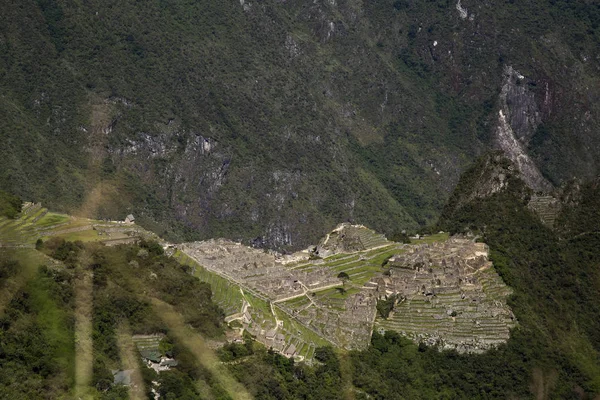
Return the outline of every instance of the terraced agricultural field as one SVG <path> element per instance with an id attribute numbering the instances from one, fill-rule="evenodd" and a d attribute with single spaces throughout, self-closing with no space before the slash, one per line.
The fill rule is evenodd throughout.
<path id="1" fill-rule="evenodd" d="M 300 296 L 284 302 L 280 304 L 291 309 L 298 309 L 308 305 L 312 303 L 311 302 L 309 298 L 310 294 L 305 294 L 307 295 Z"/>
<path id="2" fill-rule="evenodd" d="M 512 312 L 505 302 L 512 291 L 503 282 L 491 263 L 487 259 L 487 246 L 464 239 L 451 239 L 445 242 L 413 249 L 390 260 L 391 275 L 383 281 L 386 293 L 395 294 L 399 300 L 387 318 L 380 316 L 376 322 L 377 329 L 398 331 L 415 340 L 455 349 L 460 352 L 481 352 L 504 342 L 509 338 L 510 330 L 516 323 Z"/>
<path id="3" fill-rule="evenodd" d="M 41 229 L 46 228 L 59 226 L 62 224 L 67 223 L 72 219 L 68 215 L 64 214 L 51 213 L 47 213 L 47 214 L 37 221 L 36 225 Z"/>
<path id="4" fill-rule="evenodd" d="M 213 299 L 223 310 L 227 316 L 233 314 L 240 313 L 243 304 L 244 298 L 239 286 L 230 284 L 231 282 L 214 273 L 207 270 L 191 258 L 180 251 L 176 251 L 174 256 L 181 264 L 189 266 L 193 268 L 193 274 L 202 281 L 210 284 L 213 295 Z"/>
<path id="5" fill-rule="evenodd" d="M 46 240 L 51 237 L 59 237 L 69 241 L 100 241 L 110 245 L 133 241 L 140 237 L 152 237 L 156 239 L 155 235 L 134 224 L 125 224 L 118 221 L 102 221 L 73 217 L 63 214 L 59 214 L 50 212 L 39 204 L 25 203 L 18 218 L 12 219 L 0 217 L 0 247 L 33 247 L 38 239 Z"/>
<path id="6" fill-rule="evenodd" d="M 241 311 L 244 315 L 239 317 L 246 329 L 268 346 L 273 347 L 284 354 L 291 355 L 286 346 L 293 344 L 304 358 L 312 353 L 312 340 L 306 340 L 306 335 L 319 337 L 324 341 L 348 348 L 362 348 L 368 344 L 375 318 L 377 300 L 387 293 L 376 282 L 384 277 L 389 259 L 400 255 L 413 248 L 419 248 L 447 240 L 448 235 L 442 233 L 420 239 L 416 245 L 408 245 L 389 241 L 383 236 L 363 226 L 342 224 L 328 235 L 314 249 L 295 254 L 291 258 L 281 257 L 246 247 L 230 241 L 222 240 L 182 244 L 176 253 L 179 258 L 184 253 L 204 268 L 196 269 L 196 275 L 213 285 L 216 301 L 232 315 Z M 238 292 L 241 287 L 246 297 L 235 302 L 237 308 L 227 308 L 232 300 L 238 299 Z M 273 339 L 274 332 L 284 333 L 278 342 Z M 293 328 L 296 333 L 291 333 L 287 325 L 293 325 L 302 329 Z M 218 284 L 219 278 L 227 284 Z"/>
<path id="7" fill-rule="evenodd" d="M 287 336 L 294 339 L 294 344 L 297 350 L 296 354 L 306 360 L 310 360 L 311 358 L 310 354 L 318 347 L 330 345 L 333 344 L 326 340 L 319 334 L 310 329 L 278 308 L 274 308 L 278 320 L 282 322 L 280 330 Z M 288 340 L 288 345 L 290 344 Z"/>
<path id="8" fill-rule="evenodd" d="M 226 312 L 228 320 L 241 322 L 245 329 L 263 344 L 280 352 L 309 362 L 316 347 L 331 344 L 327 340 L 298 321 L 287 311 L 263 297 L 256 296 L 251 290 L 245 289 L 230 280 L 204 268 L 181 251 L 177 250 L 174 255 L 181 263 L 195 267 L 194 273 L 200 280 L 210 283 L 213 289 L 214 299 Z M 308 301 L 305 295 L 290 300 L 299 304 L 303 301 Z"/>
<path id="9" fill-rule="evenodd" d="M 271 303 L 248 292 L 243 292 L 243 297 L 249 307 L 249 312 L 255 322 L 264 322 L 268 327 L 272 328 L 277 325 L 276 315 L 271 307 Z"/>
<path id="10" fill-rule="evenodd" d="M 449 234 L 444 232 L 440 232 L 440 233 L 424 236 L 422 236 L 418 239 L 411 239 L 411 244 L 416 244 L 414 245 L 423 244 L 429 244 L 437 242 L 441 242 L 445 241 L 449 238 Z"/>
<path id="11" fill-rule="evenodd" d="M 528 204 L 528 208 L 532 210 L 538 214 L 542 222 L 548 226 L 553 227 L 555 223 L 557 217 L 560 211 L 561 206 L 559 200 L 551 196 L 547 196 L 533 195 L 530 200 Z"/>

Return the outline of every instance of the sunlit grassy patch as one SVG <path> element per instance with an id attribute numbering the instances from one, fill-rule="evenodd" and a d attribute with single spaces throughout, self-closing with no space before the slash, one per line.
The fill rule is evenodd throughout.
<path id="1" fill-rule="evenodd" d="M 419 239 L 411 239 L 411 243 L 414 244 L 428 244 L 436 242 L 440 242 L 448 240 L 449 236 L 449 233 L 443 232 L 445 233 L 439 233 L 427 236 L 425 236 Z"/>
<path id="2" fill-rule="evenodd" d="M 50 213 L 50 212 L 36 222 L 35 225 L 39 227 L 47 227 L 64 223 L 69 221 L 70 217 L 64 214 Z"/>

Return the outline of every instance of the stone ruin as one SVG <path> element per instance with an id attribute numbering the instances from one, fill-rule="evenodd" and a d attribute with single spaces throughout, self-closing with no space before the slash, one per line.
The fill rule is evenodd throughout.
<path id="1" fill-rule="evenodd" d="M 304 342 L 300 331 L 277 325 L 273 309 L 283 312 L 292 320 L 337 346 L 351 349 L 368 347 L 373 329 L 397 331 L 417 341 L 463 352 L 481 352 L 506 341 L 516 321 L 505 300 L 512 292 L 502 281 L 487 258 L 488 250 L 487 245 L 465 238 L 454 237 L 441 242 L 408 245 L 392 242 L 362 226 L 341 224 L 315 247 L 291 256 L 285 256 L 250 248 L 228 240 L 221 239 L 178 245 L 179 249 L 210 271 L 217 274 L 270 303 L 272 315 L 246 307 L 234 318 L 242 320 L 244 327 L 260 341 L 285 355 L 296 354 Z M 396 301 L 388 318 L 377 317 L 377 302 L 395 295 Z M 361 283 L 342 282 L 338 276 L 340 271 L 367 273 Z M 384 268 L 379 263 L 374 269 L 372 260 L 392 253 Z M 370 262 L 368 269 L 361 268 Z"/>
<path id="2" fill-rule="evenodd" d="M 339 284 L 337 276 L 330 271 L 324 269 L 302 270 L 293 270 L 284 264 L 282 259 L 274 254 L 247 247 L 235 242 L 223 239 L 201 242 L 190 243 L 180 246 L 183 251 L 201 265 L 212 271 L 232 279 L 260 292 L 273 301 L 280 301 L 287 298 L 301 295 L 309 290 L 317 290 Z"/>
<path id="3" fill-rule="evenodd" d="M 377 322 L 378 327 L 397 331 L 417 340 L 462 352 L 481 352 L 508 340 L 511 328 L 515 326 L 516 320 L 506 301 L 511 292 L 495 271 L 492 264 L 487 258 L 488 250 L 487 245 L 462 238 L 452 238 L 445 242 L 413 247 L 405 253 L 397 255 L 389 260 L 390 275 L 373 280 L 376 285 L 375 291 L 380 299 L 396 295 L 396 303 L 388 319 L 379 318 Z"/>
<path id="4" fill-rule="evenodd" d="M 341 253 L 350 253 L 362 251 L 389 243 L 384 235 L 378 234 L 361 225 L 352 225 L 348 223 L 342 223 L 323 238 L 313 251 L 316 256 L 325 257 Z"/>

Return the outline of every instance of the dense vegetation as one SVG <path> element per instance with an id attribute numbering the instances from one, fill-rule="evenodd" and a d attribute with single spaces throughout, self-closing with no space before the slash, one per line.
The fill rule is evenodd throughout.
<path id="1" fill-rule="evenodd" d="M 21 268 L 20 264 L 17 260 L 10 258 L 5 255 L 1 255 L 0 260 L 0 285 L 4 284 L 8 279 L 16 275 Z"/>
<path id="2" fill-rule="evenodd" d="M 464 167 L 481 151 L 492 146 L 503 68 L 509 64 L 527 77 L 524 83 L 535 95 L 543 121 L 526 148 L 554 183 L 574 176 L 589 176 L 597 173 L 600 144 L 596 133 L 599 124 L 598 93 L 598 58 L 600 13 L 598 3 L 584 0 L 462 1 L 471 18 L 462 19 L 454 1 L 442 0 L 327 1 L 271 0 L 256 2 L 161 0 L 142 2 L 131 0 L 70 2 L 55 0 L 11 0 L 0 3 L 0 141 L 0 187 L 52 208 L 90 216 L 123 218 L 129 211 L 152 230 L 175 239 L 226 236 L 262 246 L 290 249 L 308 245 L 341 221 L 352 220 L 386 233 L 434 222 Z"/>
<path id="3" fill-rule="evenodd" d="M 72 275 L 64 271 L 45 268 L 40 269 L 31 281 L 17 293 L 0 317 L 0 397 L 4 399 L 57 399 L 67 393 L 73 383 L 74 365 L 74 329 L 72 315 L 74 304 L 71 286 Z M 10 275 L 16 275 L 15 267 L 22 267 L 18 262 L 10 259 L 0 261 L 1 275 L 6 275 L 8 267 Z M 0 278 L 0 286 L 5 283 Z"/>
<path id="4" fill-rule="evenodd" d="M 0 215 L 9 218 L 14 218 L 20 213 L 21 209 L 22 202 L 20 198 L 16 196 L 0 190 Z"/>
<path id="5" fill-rule="evenodd" d="M 230 363 L 230 368 L 237 379 L 244 384 L 257 399 L 273 400 L 286 399 L 328 400 L 333 399 L 341 399 L 345 396 L 343 374 L 340 357 L 330 348 L 318 348 L 314 356 L 319 362 L 318 366 L 312 367 L 295 363 L 293 359 L 286 358 L 272 351 L 259 348 L 242 362 Z M 235 350 L 229 349 L 228 359 Z"/>
<path id="6" fill-rule="evenodd" d="M 163 248 L 155 242 L 142 241 L 139 245 L 131 246 L 106 247 L 102 245 L 67 242 L 60 239 L 51 239 L 38 246 L 43 252 L 62 262 L 64 266 L 40 266 L 37 273 L 12 299 L 0 317 L 0 398 L 7 399 L 70 398 L 74 390 L 75 376 L 75 327 L 77 297 L 75 293 L 76 283 L 85 274 L 93 274 L 91 290 L 93 298 L 92 314 L 82 316 L 92 320 L 93 361 L 93 375 L 90 382 L 93 399 L 129 399 L 127 387 L 113 386 L 113 371 L 123 367 L 123 356 L 117 343 L 117 334 L 123 323 L 127 324 L 129 334 L 166 334 L 161 345 L 162 351 L 176 357 L 179 363 L 177 369 L 159 375 L 138 361 L 147 389 L 151 388 L 153 379 L 161 384 L 159 391 L 163 398 L 194 399 L 200 395 L 195 383 L 200 378 L 217 398 L 225 393 L 213 376 L 201 366 L 190 351 L 171 337 L 169 328 L 153 309 L 150 299 L 154 297 L 173 305 L 175 310 L 183 316 L 185 322 L 209 338 L 222 335 L 222 311 L 212 303 L 210 286 L 195 279 L 185 267 L 163 254 Z M 14 285 L 23 267 L 15 258 L 16 254 L 0 252 L 0 290 L 6 285 Z"/>
<path id="7" fill-rule="evenodd" d="M 214 337 L 222 334 L 222 311 L 212 303 L 210 286 L 192 277 L 187 267 L 164 255 L 162 247 L 155 242 L 143 241 L 137 246 L 120 246 L 112 248 L 90 245 L 83 249 L 91 259 L 89 267 L 93 272 L 94 304 L 93 322 L 94 356 L 94 385 L 105 398 L 111 398 L 119 388 L 112 387 L 113 376 L 109 371 L 119 365 L 120 357 L 116 341 L 117 327 L 126 320 L 133 334 L 151 334 L 162 333 L 168 336 L 163 346 L 163 352 L 167 351 L 180 362 L 178 368 L 160 375 L 140 364 L 147 390 L 152 387 L 152 379 L 160 383 L 159 392 L 164 398 L 183 399 L 198 398 L 199 394 L 193 382 L 200 378 L 199 371 L 203 371 L 206 379 L 217 393 L 222 393 L 222 389 L 198 363 L 188 350 L 169 335 L 169 329 L 151 307 L 150 298 L 155 297 L 175 306 L 175 310 L 184 316 L 185 321 L 207 337 Z M 55 255 L 61 255 L 61 248 L 68 245 L 66 241 L 54 249 L 45 247 Z M 125 390 L 119 398 L 128 398 Z"/>

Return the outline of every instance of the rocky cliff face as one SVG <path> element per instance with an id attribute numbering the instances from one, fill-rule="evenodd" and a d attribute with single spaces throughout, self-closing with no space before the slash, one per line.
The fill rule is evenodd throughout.
<path id="1" fill-rule="evenodd" d="M 498 121 L 495 136 L 496 144 L 519 169 L 522 179 L 533 189 L 539 191 L 548 191 L 552 185 L 543 177 L 534 162 L 527 153 L 527 148 L 541 121 L 541 117 L 534 94 L 529 88 L 525 77 L 508 65 L 504 72 L 504 79 L 499 98 L 500 108 L 498 112 Z"/>
<path id="2" fill-rule="evenodd" d="M 478 159 L 463 175 L 457 187 L 449 200 L 442 213 L 442 219 L 448 219 L 453 213 L 475 201 L 488 198 L 496 194 L 510 191 L 515 193 L 525 201 L 531 194 L 531 189 L 526 186 L 521 178 L 523 176 L 517 165 L 510 160 L 500 151 L 495 151 L 487 154 Z"/>

